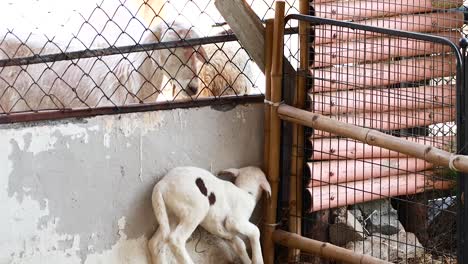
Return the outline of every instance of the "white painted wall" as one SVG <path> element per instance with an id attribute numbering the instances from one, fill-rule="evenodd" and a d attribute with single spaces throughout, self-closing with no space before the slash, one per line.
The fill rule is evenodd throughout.
<path id="1" fill-rule="evenodd" d="M 152 187 L 168 169 L 181 165 L 194 165 L 216 172 L 223 168 L 262 164 L 263 118 L 263 105 L 242 105 L 230 110 L 216 110 L 210 107 L 127 114 L 31 124 L 0 125 L 0 209 L 0 263 L 44 264 L 93 263 L 147 263 L 146 243 L 157 227 L 151 208 L 150 199 Z M 236 260 L 229 247 L 221 241 L 197 229 L 187 246 L 196 263 L 226 263 Z M 194 249 L 201 234 L 201 241 Z"/>

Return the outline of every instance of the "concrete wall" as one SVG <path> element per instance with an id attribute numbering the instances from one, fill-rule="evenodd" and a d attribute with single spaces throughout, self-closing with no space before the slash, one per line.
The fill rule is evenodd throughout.
<path id="1" fill-rule="evenodd" d="M 242 105 L 230 110 L 219 111 L 209 107 L 117 115 L 30 124 L 0 125 L 0 263 L 61 263 L 148 263 L 146 246 L 147 240 L 153 233 L 157 226 L 151 207 L 150 199 L 152 187 L 167 170 L 179 165 L 194 165 L 216 172 L 223 168 L 250 165 L 261 165 L 263 140 L 263 105 Z M 225 263 L 236 259 L 225 243 L 197 229 L 187 246 L 196 263 Z"/>

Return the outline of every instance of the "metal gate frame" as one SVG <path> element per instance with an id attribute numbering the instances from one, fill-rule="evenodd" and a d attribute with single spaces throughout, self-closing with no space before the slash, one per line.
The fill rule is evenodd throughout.
<path id="1" fill-rule="evenodd" d="M 323 242 L 302 237 L 299 230 L 295 233 L 276 229 L 277 223 L 277 209 L 279 182 L 284 179 L 280 172 L 282 167 L 288 166 L 280 156 L 281 148 L 284 137 L 281 132 L 281 123 L 285 121 L 295 124 L 332 133 L 336 135 L 354 139 L 375 146 L 382 147 L 408 155 L 422 159 L 437 165 L 454 168 L 458 173 L 458 186 L 463 186 L 457 190 L 457 223 L 458 263 L 465 263 L 468 257 L 465 252 L 468 248 L 468 232 L 464 224 L 467 218 L 468 206 L 468 200 L 462 194 L 468 190 L 468 181 L 464 179 L 468 172 L 468 150 L 464 147 L 468 130 L 468 122 L 465 117 L 468 113 L 468 97 L 466 97 L 468 73 L 464 62 L 468 63 L 468 39 L 462 39 L 460 45 L 463 50 L 463 54 L 453 42 L 445 38 L 426 34 L 375 27 L 299 14 L 294 14 L 284 17 L 284 8 L 280 7 L 285 3 L 277 0 L 272 40 L 271 89 L 270 98 L 266 98 L 268 104 L 267 111 L 270 115 L 270 136 L 267 148 L 269 153 L 268 166 L 268 172 L 273 191 L 266 215 L 264 249 L 265 263 L 274 263 L 274 243 L 279 244 L 291 249 L 299 249 L 323 257 L 353 263 L 387 263 L 373 257 L 357 253 Z M 313 25 L 328 25 L 366 31 L 417 40 L 426 41 L 449 46 L 455 55 L 456 61 L 456 115 L 457 137 L 457 155 L 433 147 L 429 149 L 427 146 L 402 139 L 395 140 L 394 136 L 382 133 L 376 130 L 364 128 L 328 118 L 319 114 L 315 114 L 288 105 L 283 102 L 282 90 L 285 86 L 283 52 L 283 39 L 285 26 L 290 20 L 295 20 Z M 385 144 L 386 139 L 395 143 L 390 147 Z M 340 125 L 343 129 L 336 130 L 336 125 Z M 356 133 L 351 130 L 357 130 L 362 133 Z"/>

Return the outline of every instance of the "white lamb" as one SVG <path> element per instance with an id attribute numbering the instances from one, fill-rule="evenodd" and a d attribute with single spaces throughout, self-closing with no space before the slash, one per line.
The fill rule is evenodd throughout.
<path id="1" fill-rule="evenodd" d="M 164 76 L 171 79 L 177 90 L 182 90 L 191 96 L 198 92 L 199 80 L 196 76 L 207 56 L 202 47 L 181 47 L 167 50 L 157 50 L 119 55 L 115 55 L 69 61 L 61 61 L 52 63 L 5 67 L 0 69 L 0 113 L 47 109 L 107 106 L 112 105 L 121 105 L 142 102 L 155 102 L 157 97 L 165 87 L 161 87 Z M 189 25 L 178 22 L 168 24 L 161 23 L 146 31 L 142 39 L 141 43 L 165 42 L 189 38 L 197 38 L 201 35 Z M 27 47 L 16 41 L 3 41 L 0 52 L 0 59 L 12 57 L 21 57 L 34 55 L 42 46 L 35 47 L 28 43 Z"/>
<path id="2" fill-rule="evenodd" d="M 259 264 L 263 263 L 261 248 L 259 239 L 260 233 L 256 225 L 252 224 L 249 220 L 254 209 L 262 194 L 262 190 L 266 191 L 269 197 L 272 191 L 263 171 L 256 167 L 246 167 L 238 169 L 229 169 L 222 171 L 217 175 L 228 175 L 235 178 L 235 184 L 218 178 L 206 170 L 194 167 L 177 167 L 168 172 L 163 179 L 156 184 L 153 190 L 152 199 L 153 208 L 159 227 L 156 233 L 149 241 L 149 249 L 153 263 L 158 263 L 159 252 L 165 244 L 168 244 L 177 260 L 177 263 L 193 263 L 185 247 L 185 243 L 199 224 L 211 233 L 227 240 L 244 263 L 250 263 Z M 252 250 L 252 262 L 249 257 L 244 243 L 239 234 L 248 236 Z M 175 229 L 171 231 L 168 213 L 175 216 L 178 220 Z"/>

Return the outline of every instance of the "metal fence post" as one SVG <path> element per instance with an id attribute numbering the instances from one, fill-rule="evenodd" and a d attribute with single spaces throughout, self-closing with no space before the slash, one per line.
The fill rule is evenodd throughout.
<path id="1" fill-rule="evenodd" d="M 466 142 L 466 135 L 468 132 L 468 123 L 466 119 L 468 107 L 468 98 L 466 95 L 467 89 L 467 85 L 466 81 L 468 76 L 468 71 L 466 67 L 468 60 L 467 52 L 468 44 L 468 38 L 462 38 L 460 41 L 460 46 L 462 49 L 462 65 L 456 68 L 457 70 L 462 72 L 457 73 L 457 102 L 456 100 L 457 108 L 457 152 L 464 155 L 468 154 L 468 150 L 465 146 Z M 468 175 L 463 173 L 459 173 L 457 185 L 459 186 L 457 195 L 458 197 L 458 216 L 457 227 L 458 243 L 457 247 L 458 255 L 458 263 L 467 263 L 468 257 L 466 253 L 468 238 L 468 233 L 465 225 L 467 221 L 466 211 L 468 213 L 468 204 L 466 200 L 466 196 L 462 194 L 468 191 L 468 181 L 466 178 Z"/>

